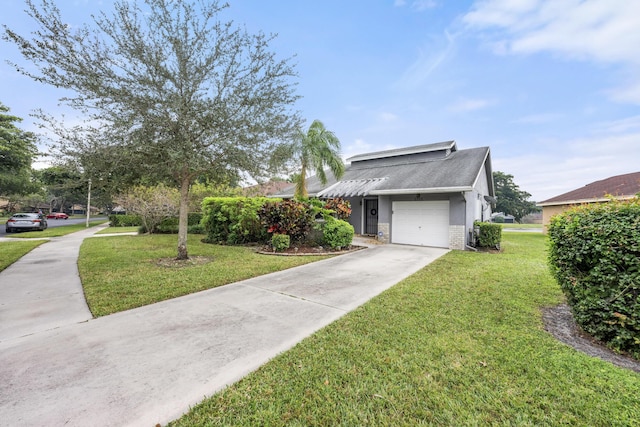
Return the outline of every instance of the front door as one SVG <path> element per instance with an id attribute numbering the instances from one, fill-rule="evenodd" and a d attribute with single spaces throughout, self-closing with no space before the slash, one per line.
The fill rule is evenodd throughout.
<path id="1" fill-rule="evenodd" d="M 377 235 L 378 231 L 378 199 L 365 199 L 365 235 Z"/>

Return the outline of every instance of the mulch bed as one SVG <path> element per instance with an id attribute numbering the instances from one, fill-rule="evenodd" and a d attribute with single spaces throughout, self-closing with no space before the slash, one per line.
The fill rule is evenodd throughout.
<path id="1" fill-rule="evenodd" d="M 258 253 L 267 255 L 288 256 L 308 256 L 331 255 L 338 255 L 352 252 L 367 248 L 364 246 L 351 245 L 347 248 L 344 248 L 340 250 L 335 250 L 331 248 L 319 246 L 295 246 L 279 252 L 275 252 L 270 246 L 266 246 L 260 249 Z"/>
<path id="2" fill-rule="evenodd" d="M 635 371 L 640 373 L 640 361 L 628 356 L 616 353 L 603 345 L 581 330 L 574 320 L 570 309 L 567 304 L 562 304 L 557 306 L 544 308 L 542 314 L 545 330 L 552 334 L 555 338 L 579 351 L 591 356 L 596 357 L 609 362 L 617 366 Z"/>

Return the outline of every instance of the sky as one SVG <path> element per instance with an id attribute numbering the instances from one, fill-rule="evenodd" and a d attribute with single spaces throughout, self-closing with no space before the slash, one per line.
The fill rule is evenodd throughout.
<path id="1" fill-rule="evenodd" d="M 254 33 L 278 34 L 270 45 L 280 59 L 291 57 L 299 76 L 297 93 L 302 96 L 296 107 L 309 124 L 317 118 L 340 139 L 344 158 L 368 152 L 455 140 L 459 149 L 490 146 L 493 170 L 511 174 L 520 189 L 533 195 L 530 200 L 541 201 L 601 179 L 640 170 L 640 1 L 614 0 L 231 0 L 225 16 Z M 55 116 L 65 111 L 57 99 L 64 94 L 19 74 L 5 60 L 26 64 L 15 46 L 0 40 L 0 101 L 11 109 L 10 113 L 23 118 L 22 130 L 38 130 L 29 114 L 38 107 Z M 112 10 L 113 0 L 55 0 L 70 26 L 91 23 L 91 14 Z M 21 0 L 0 0 L 0 23 L 22 34 L 34 29 Z"/>

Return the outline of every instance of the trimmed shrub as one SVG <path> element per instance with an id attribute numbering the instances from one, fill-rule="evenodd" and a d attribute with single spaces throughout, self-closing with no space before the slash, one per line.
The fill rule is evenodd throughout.
<path id="1" fill-rule="evenodd" d="M 298 242 L 303 240 L 312 228 L 314 221 L 314 211 L 308 203 L 301 202 L 293 200 L 286 200 L 282 201 L 270 201 L 264 204 L 258 213 L 261 223 L 265 228 L 268 233 L 283 234 L 289 235 L 292 242 Z"/>
<path id="2" fill-rule="evenodd" d="M 280 252 L 289 248 L 290 246 L 290 236 L 283 234 L 273 234 L 272 238 L 271 239 L 271 245 L 276 252 Z"/>
<path id="3" fill-rule="evenodd" d="M 141 216 L 132 214 L 113 214 L 109 216 L 110 225 L 114 227 L 121 227 L 138 226 L 142 226 L 142 220 Z"/>
<path id="4" fill-rule="evenodd" d="M 478 229 L 476 236 L 476 244 L 478 247 L 489 248 L 493 248 L 500 249 L 500 246 L 502 234 L 502 227 L 498 224 L 492 224 L 492 223 L 476 221 L 474 224 L 474 228 Z"/>
<path id="5" fill-rule="evenodd" d="M 202 206 L 203 217 L 201 223 L 207 235 L 206 241 L 212 243 L 223 243 L 234 244 L 254 242 L 268 242 L 268 235 L 260 220 L 258 214 L 264 204 L 275 199 L 269 199 L 262 197 L 211 197 L 203 199 Z"/>
<path id="6" fill-rule="evenodd" d="M 193 226 L 200 225 L 203 217 L 203 214 L 199 212 L 192 212 L 188 213 L 188 226 Z"/>
<path id="7" fill-rule="evenodd" d="M 346 248 L 351 245 L 354 234 L 354 229 L 352 225 L 345 221 L 332 218 L 325 223 L 323 229 L 323 233 L 324 243 L 334 249 Z"/>
<path id="8" fill-rule="evenodd" d="M 639 359 L 640 355 L 640 198 L 625 202 L 612 201 L 605 203 L 580 206 L 553 217 L 548 228 L 550 268 L 566 296 L 577 323 L 588 333 L 617 351 L 627 351 Z"/>

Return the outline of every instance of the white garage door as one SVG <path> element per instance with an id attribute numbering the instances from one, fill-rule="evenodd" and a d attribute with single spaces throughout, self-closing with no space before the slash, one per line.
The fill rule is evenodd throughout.
<path id="1" fill-rule="evenodd" d="M 449 248 L 449 201 L 398 201 L 392 203 L 392 243 L 439 247 Z"/>

